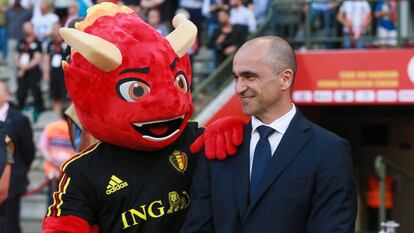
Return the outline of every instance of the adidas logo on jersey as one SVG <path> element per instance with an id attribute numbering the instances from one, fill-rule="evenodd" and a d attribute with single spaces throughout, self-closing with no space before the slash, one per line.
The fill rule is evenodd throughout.
<path id="1" fill-rule="evenodd" d="M 116 176 L 114 175 L 112 175 L 110 180 L 107 186 L 106 194 L 109 195 L 123 188 L 128 186 L 128 183 L 123 181 Z"/>

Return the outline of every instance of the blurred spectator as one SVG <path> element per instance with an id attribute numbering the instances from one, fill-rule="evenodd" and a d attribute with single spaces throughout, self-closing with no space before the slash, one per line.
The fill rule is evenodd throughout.
<path id="1" fill-rule="evenodd" d="M 310 3 L 310 16 L 311 24 L 313 28 L 316 28 L 316 21 L 322 17 L 321 23 L 322 23 L 325 36 L 330 37 L 334 36 L 334 27 L 333 27 L 335 12 L 336 12 L 336 8 L 338 5 L 339 0 L 329 0 L 325 2 L 314 2 Z M 327 42 L 326 44 L 326 48 L 329 49 L 333 48 L 333 43 L 331 42 Z"/>
<path id="2" fill-rule="evenodd" d="M 78 13 L 79 8 L 79 4 L 76 2 L 71 2 L 67 10 L 67 16 L 61 21 L 63 26 L 65 27 L 69 27 L 69 25 L 72 20 L 77 19 L 80 17 Z"/>
<path id="3" fill-rule="evenodd" d="M 73 147 L 76 153 L 80 152 L 87 148 L 90 145 L 97 142 L 98 141 L 83 128 L 77 115 L 76 112 L 75 108 L 73 104 L 71 104 L 64 112 L 65 116 L 69 129 L 70 139 Z"/>
<path id="4" fill-rule="evenodd" d="M 19 0 L 20 3 L 23 8 L 30 10 L 32 10 L 35 5 L 36 5 L 38 1 L 39 3 L 39 0 Z M 16 0 L 9 0 L 9 4 L 12 5 L 14 5 L 16 2 Z"/>
<path id="5" fill-rule="evenodd" d="M 206 18 L 206 22 L 207 38 L 208 42 L 213 34 L 213 33 L 219 26 L 218 20 L 217 17 L 217 11 L 220 9 L 229 9 L 228 1 L 218 0 L 205 0 L 203 1 L 202 12 L 203 16 Z"/>
<path id="6" fill-rule="evenodd" d="M 86 16 L 86 12 L 88 8 L 94 5 L 95 4 L 91 1 L 93 0 L 76 0 L 76 1 L 78 4 L 79 8 L 78 12 L 79 16 L 84 17 Z"/>
<path id="7" fill-rule="evenodd" d="M 5 121 L 6 125 L 5 128 L 6 133 L 14 144 L 14 164 L 11 173 L 11 177 L 8 197 L 5 203 L 4 202 L 6 217 L 6 223 L 9 228 L 9 231 L 13 233 L 21 233 L 20 224 L 20 199 L 22 195 L 26 190 L 29 183 L 28 177 L 27 175 L 35 155 L 34 145 L 32 138 L 32 129 L 28 118 L 13 108 L 9 102 L 10 94 L 6 83 L 0 80 L 0 121 Z"/>
<path id="8" fill-rule="evenodd" d="M 160 10 L 161 14 L 161 22 L 166 22 L 170 24 L 174 16 L 178 6 L 178 0 L 140 0 L 140 7 L 142 10 L 141 15 L 144 16 L 149 9 L 153 8 L 157 8 Z"/>
<path id="9" fill-rule="evenodd" d="M 0 0 L 0 49 L 2 53 L 2 57 L 0 57 L 0 60 L 6 61 L 7 55 L 8 55 L 7 38 L 8 38 L 7 33 L 6 17 L 6 13 L 8 6 L 8 0 Z"/>
<path id="10" fill-rule="evenodd" d="M 40 139 L 38 143 L 38 148 L 42 153 L 44 157 L 44 173 L 46 177 L 49 181 L 48 189 L 48 193 L 49 201 L 47 206 L 52 205 L 52 196 L 53 192 L 57 191 L 57 182 L 61 175 L 60 170 L 61 165 L 69 159 L 74 153 L 71 142 L 70 137 L 68 125 L 64 118 L 64 111 L 62 110 L 59 120 L 54 122 L 48 123 L 45 127 L 41 135 Z"/>
<path id="11" fill-rule="evenodd" d="M 204 21 L 204 18 L 202 13 L 201 12 L 201 8 L 203 5 L 203 0 L 179 0 L 178 3 L 178 7 L 185 10 L 190 14 L 190 18 L 191 20 L 196 26 L 199 32 L 202 32 L 202 25 Z M 197 40 L 199 44 L 204 43 L 201 39 L 201 33 L 197 33 Z"/>
<path id="12" fill-rule="evenodd" d="M 126 6 L 132 9 L 139 14 L 140 10 L 140 4 L 141 0 L 122 0 L 122 3 Z"/>
<path id="13" fill-rule="evenodd" d="M 34 33 L 38 40 L 42 43 L 47 42 L 47 41 L 50 37 L 52 32 L 52 28 L 54 24 L 59 22 L 59 19 L 57 15 L 51 12 L 50 11 L 50 7 L 47 2 L 42 2 L 40 6 L 40 14 L 36 15 L 36 13 L 33 17 L 31 21 L 33 25 L 34 31 Z"/>
<path id="14" fill-rule="evenodd" d="M 220 24 L 219 28 L 215 30 L 209 42 L 209 47 L 216 51 L 216 62 L 217 62 L 216 66 L 222 63 L 227 57 L 235 52 L 244 42 L 246 38 L 247 32 L 247 27 L 240 25 L 232 25 L 230 22 L 230 14 L 228 10 L 222 9 L 218 11 L 218 20 Z"/>
<path id="15" fill-rule="evenodd" d="M 254 14 L 251 9 L 247 8 L 243 3 L 243 0 L 230 0 L 230 7 L 231 5 L 230 14 L 230 20 L 231 24 L 235 25 L 236 24 L 243 25 L 247 26 L 249 33 L 253 33 L 255 32 L 257 27 L 256 22 L 256 20 Z"/>
<path id="16" fill-rule="evenodd" d="M 383 0 L 380 2 L 376 3 L 375 8 L 375 17 L 378 21 L 377 22 L 377 29 L 378 45 L 384 47 L 393 46 L 397 46 L 397 30 L 396 25 L 397 19 L 396 4 L 395 0 Z"/>
<path id="17" fill-rule="evenodd" d="M 72 1 L 73 0 L 53 0 L 53 4 L 54 12 L 59 18 L 60 19 L 66 18 L 66 17 L 68 13 L 68 9 Z"/>
<path id="18" fill-rule="evenodd" d="M 253 8 L 254 14 L 256 19 L 257 25 L 260 25 L 264 23 L 268 15 L 268 9 L 273 1 L 274 0 L 253 0 L 253 3 L 251 4 Z M 294 4 L 297 5 L 297 3 Z"/>
<path id="19" fill-rule="evenodd" d="M 350 48 L 354 47 L 359 48 L 364 48 L 365 44 L 364 37 L 368 31 L 371 20 L 371 9 L 367 1 L 353 1 L 347 0 L 342 2 L 337 15 L 337 19 L 343 26 L 344 39 L 343 44 L 343 48 Z"/>
<path id="20" fill-rule="evenodd" d="M 275 7 L 273 18 L 275 26 L 276 35 L 287 38 L 294 38 L 301 22 L 302 6 L 293 2 L 292 4 L 290 0 L 285 0 L 281 1 L 278 1 L 278 3 Z"/>
<path id="21" fill-rule="evenodd" d="M 8 58 L 9 62 L 8 63 L 8 69 L 10 73 L 10 77 L 14 77 L 9 79 L 9 83 L 12 88 L 14 93 L 14 87 L 17 86 L 15 77 L 17 76 L 16 72 L 17 68 L 15 62 L 16 50 L 18 41 L 24 39 L 23 27 L 23 23 L 30 20 L 32 17 L 31 11 L 26 9 L 22 7 L 19 0 L 15 0 L 14 4 L 6 12 L 6 17 L 8 37 L 8 54 L 9 52 Z"/>
<path id="22" fill-rule="evenodd" d="M 48 81 L 50 85 L 49 92 L 50 90 L 50 96 L 53 101 L 53 108 L 55 112 L 60 113 L 62 109 L 62 104 L 64 104 L 69 100 L 64 80 L 64 75 L 63 70 L 61 64 L 64 57 L 67 45 L 63 40 L 59 34 L 59 30 L 61 26 L 58 22 L 53 26 L 52 35 L 52 40 L 48 44 L 46 53 L 44 57 L 45 59 L 43 63 L 44 64 L 44 68 L 43 72 L 44 76 L 44 80 Z"/>
<path id="23" fill-rule="evenodd" d="M 35 107 L 34 116 L 35 122 L 38 116 L 44 109 L 43 101 L 40 88 L 40 82 L 42 75 L 40 68 L 41 58 L 41 45 L 34 34 L 32 24 L 29 22 L 25 22 L 23 25 L 23 29 L 27 37 L 18 43 L 17 50 L 16 63 L 18 67 L 17 79 L 18 83 L 17 97 L 20 109 L 23 109 L 25 107 L 28 91 L 31 90 L 34 100 Z"/>
<path id="24" fill-rule="evenodd" d="M 5 208 L 4 204 L 8 196 L 9 189 L 10 185 L 11 170 L 14 163 L 14 159 L 13 159 L 11 151 L 8 153 L 6 141 L 5 127 L 5 123 L 2 121 L 0 121 L 0 160 L 5 160 L 6 162 L 3 169 L 0 169 L 0 232 L 5 233 L 9 233 L 8 227 L 6 223 L 5 216 Z"/>
<path id="25" fill-rule="evenodd" d="M 165 24 L 161 23 L 161 17 L 160 12 L 158 8 L 151 8 L 147 13 L 147 23 L 153 27 L 155 29 L 164 37 L 168 35 L 170 31 L 168 27 Z"/>

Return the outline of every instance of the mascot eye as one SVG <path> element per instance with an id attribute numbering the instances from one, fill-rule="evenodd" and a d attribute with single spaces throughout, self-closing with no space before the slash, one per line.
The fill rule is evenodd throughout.
<path id="1" fill-rule="evenodd" d="M 118 92 L 119 96 L 129 102 L 133 102 L 141 100 L 145 96 L 149 95 L 150 91 L 149 85 L 144 82 L 136 80 L 137 79 L 133 80 L 129 79 L 130 80 L 122 80 L 118 85 Z"/>
<path id="2" fill-rule="evenodd" d="M 183 92 L 186 93 L 188 91 L 188 87 L 187 80 L 184 74 L 182 73 L 180 73 L 176 76 L 175 81 L 174 83 L 176 87 L 177 88 Z"/>

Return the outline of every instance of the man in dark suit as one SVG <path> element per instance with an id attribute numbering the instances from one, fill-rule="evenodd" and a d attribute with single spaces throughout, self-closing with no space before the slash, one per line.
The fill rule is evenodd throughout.
<path id="1" fill-rule="evenodd" d="M 28 118 L 16 110 L 8 103 L 9 97 L 9 91 L 5 82 L 0 81 L 0 121 L 5 121 L 5 131 L 15 145 L 14 158 L 14 164 L 12 168 L 9 193 L 8 197 L 5 203 L 6 222 L 9 228 L 10 232 L 17 233 L 21 232 L 19 221 L 20 209 L 20 199 L 23 193 L 25 192 L 29 182 L 27 175 L 31 164 L 34 158 L 35 152 L 32 136 L 32 129 Z"/>
<path id="2" fill-rule="evenodd" d="M 238 148 L 237 155 L 223 161 L 208 161 L 201 157 L 193 180 L 190 208 L 181 232 L 186 233 L 199 232 L 236 233 L 353 233 L 356 215 L 356 194 L 352 171 L 351 150 L 348 142 L 334 134 L 308 121 L 292 103 L 291 94 L 296 68 L 296 59 L 291 46 L 285 41 L 278 37 L 267 36 L 254 39 L 244 44 L 236 54 L 233 63 L 233 73 L 236 83 L 236 93 L 240 98 L 244 113 L 252 116 L 252 120 L 245 127 L 244 143 Z"/>

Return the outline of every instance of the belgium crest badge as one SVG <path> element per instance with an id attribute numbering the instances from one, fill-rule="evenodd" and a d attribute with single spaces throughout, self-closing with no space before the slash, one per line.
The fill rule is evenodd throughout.
<path id="1" fill-rule="evenodd" d="M 183 152 L 178 151 L 174 151 L 172 155 L 170 155 L 169 160 L 173 167 L 179 172 L 183 174 L 187 169 L 188 162 L 187 155 Z"/>

